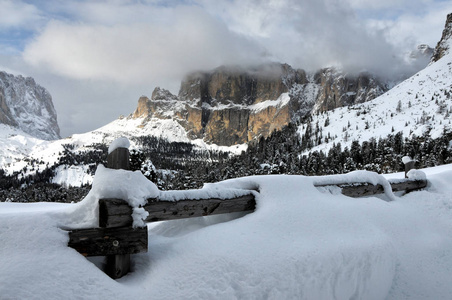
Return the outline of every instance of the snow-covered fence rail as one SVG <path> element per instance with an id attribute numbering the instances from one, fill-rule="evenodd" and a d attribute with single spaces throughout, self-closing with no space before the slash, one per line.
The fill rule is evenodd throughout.
<path id="1" fill-rule="evenodd" d="M 390 186 L 392 192 L 404 192 L 406 193 L 427 187 L 427 181 L 423 172 L 415 171 L 415 161 L 406 156 L 402 160 L 405 165 L 405 178 L 401 179 L 396 179 L 384 180 L 384 184 Z M 383 184 L 371 184 L 373 183 L 363 181 L 354 183 L 350 183 L 350 181 L 344 182 L 337 181 L 326 183 L 315 184 L 316 187 L 321 188 L 333 186 L 335 188 L 340 188 L 340 191 L 343 195 L 356 198 L 386 193 Z"/>
<path id="2" fill-rule="evenodd" d="M 343 195 L 356 198 L 361 197 L 376 195 L 385 193 L 384 188 L 381 184 L 374 185 L 370 183 L 340 183 L 336 184 L 316 185 L 316 187 L 326 187 L 330 186 L 339 187 Z M 388 181 L 392 189 L 392 192 L 409 192 L 421 189 L 427 187 L 427 180 L 406 179 L 402 180 L 394 180 Z"/>
<path id="3" fill-rule="evenodd" d="M 149 222 L 164 221 L 195 217 L 199 217 L 219 214 L 239 212 L 255 211 L 255 197 L 251 192 L 237 197 L 223 199 L 219 198 L 211 198 L 201 199 L 191 198 L 174 201 L 170 201 L 160 198 L 147 199 L 147 204 L 142 207 L 146 210 L 149 214 L 144 221 Z M 118 199 L 101 199 L 99 202 L 99 223 L 108 226 L 123 226 L 132 222 L 132 208 L 125 201 Z"/>
<path id="4" fill-rule="evenodd" d="M 119 278 L 128 273 L 130 266 L 130 255 L 148 251 L 148 234 L 146 226 L 137 227 L 134 218 L 137 208 L 132 208 L 126 200 L 109 198 L 99 200 L 99 228 L 94 228 L 73 230 L 69 232 L 69 246 L 86 256 L 107 256 L 105 271 L 112 278 Z M 232 189 L 208 190 L 174 191 L 163 191 L 158 193 L 158 197 L 147 199 L 146 203 L 139 208 L 140 221 L 148 222 L 163 221 L 228 213 L 254 211 L 256 206 L 255 195 L 260 191 L 254 190 Z M 335 178 L 326 176 L 316 183 L 314 179 L 314 185 L 319 188 L 332 187 L 339 188 L 342 194 L 352 197 L 360 197 L 374 195 L 389 192 L 412 191 L 427 187 L 427 180 L 421 176 L 405 176 L 409 178 L 390 181 L 383 180 L 376 184 L 367 183 L 365 178 L 360 178 L 359 183 L 350 183 L 350 180 L 340 182 L 340 177 Z M 120 147 L 110 152 L 107 161 L 107 168 L 129 170 L 129 152 L 127 148 Z M 414 166 L 411 160 L 406 171 Z"/>

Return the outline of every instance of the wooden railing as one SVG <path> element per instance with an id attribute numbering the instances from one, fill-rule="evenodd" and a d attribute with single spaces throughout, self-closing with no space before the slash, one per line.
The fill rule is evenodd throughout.
<path id="1" fill-rule="evenodd" d="M 99 228 L 69 230 L 69 241 L 68 246 L 73 248 L 85 256 L 107 256 L 105 272 L 114 279 L 122 277 L 130 271 L 130 255 L 148 251 L 148 236 L 147 227 L 133 228 L 132 208 L 123 199 L 99 199 Z M 165 192 L 161 192 L 161 197 L 149 199 L 143 207 L 149 214 L 145 221 L 148 222 L 163 221 L 236 212 L 254 212 L 256 205 L 255 196 L 259 191 L 250 190 L 242 192 L 240 196 L 225 199 L 215 198 L 196 199 L 184 198 L 174 201 L 168 201 L 165 197 Z M 346 183 L 335 183 L 326 185 L 317 185 L 317 187 L 335 186 L 341 189 L 342 194 L 352 197 L 361 197 L 384 193 L 384 186 L 367 183 L 350 184 Z M 118 148 L 109 155 L 106 167 L 116 169 L 129 169 L 129 151 L 125 148 Z M 405 179 L 390 182 L 393 192 L 403 191 L 407 192 L 427 187 L 427 180 L 415 180 Z"/>

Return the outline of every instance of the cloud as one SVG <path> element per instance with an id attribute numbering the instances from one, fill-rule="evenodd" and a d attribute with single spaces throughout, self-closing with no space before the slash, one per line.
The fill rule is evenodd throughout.
<path id="1" fill-rule="evenodd" d="M 31 4 L 26 3 L 22 1 L 0 0 L 0 30 L 3 30 L 13 28 L 32 28 L 38 22 L 42 21 L 43 19 L 42 15 L 39 9 L 35 6 Z"/>
<path id="2" fill-rule="evenodd" d="M 230 1 L 215 1 L 199 0 L 186 5 L 171 2 L 164 6 L 156 2 L 115 1 L 75 2 L 58 3 L 53 10 L 70 17 L 49 22 L 25 49 L 23 56 L 28 63 L 61 75 L 81 79 L 97 79 L 112 80 L 123 83 L 137 83 L 153 82 L 164 77 L 168 80 L 180 80 L 186 72 L 201 69 L 211 69 L 220 65 L 231 64 L 239 65 L 275 61 L 288 63 L 295 67 L 311 70 L 333 65 L 352 71 L 366 70 L 382 74 L 397 72 L 406 68 L 402 55 L 416 46 L 413 36 L 420 35 L 426 36 L 438 22 L 433 21 L 444 12 L 444 7 L 427 16 L 415 17 L 407 13 L 395 20 L 381 19 L 363 20 L 357 13 L 357 8 L 377 14 L 391 6 L 399 12 L 404 6 L 418 7 L 426 1 L 410 1 L 411 6 L 407 4 L 407 0 L 391 1 L 381 1 L 371 6 L 369 0 L 351 0 L 347 2 L 334 0 L 313 1 L 307 0 L 261 1 L 254 0 Z M 422 27 L 418 22 L 428 19 L 432 25 Z M 416 27 L 417 31 L 409 30 Z"/>
<path id="3" fill-rule="evenodd" d="M 369 20 L 368 23 L 371 27 L 380 28 L 384 28 L 387 40 L 398 47 L 411 47 L 421 44 L 427 44 L 432 47 L 435 47 L 437 42 L 440 40 L 446 19 L 447 14 L 452 12 L 452 2 L 439 2 L 434 5 L 427 11 L 421 14 L 409 12 L 399 15 L 395 20 Z"/>
<path id="4" fill-rule="evenodd" d="M 263 50 L 258 44 L 229 30 L 225 25 L 197 7 L 177 7 L 169 11 L 163 8 L 162 12 L 168 16 L 164 19 L 152 19 L 148 22 L 121 23 L 113 25 L 67 23 L 60 21 L 51 21 L 37 38 L 25 48 L 23 55 L 25 61 L 37 67 L 41 67 L 62 75 L 82 79 L 104 79 L 127 83 L 145 83 L 163 77 L 180 79 L 187 71 L 214 68 L 222 64 L 239 64 L 259 62 Z"/>
<path id="5" fill-rule="evenodd" d="M 158 6 L 125 1 L 110 4 L 103 2 L 69 2 L 65 9 L 73 8 L 72 19 L 50 21 L 32 43 L 26 46 L 22 56 L 28 63 L 61 75 L 81 79 L 96 79 L 113 80 L 124 84 L 154 82 L 161 78 L 180 80 L 186 72 L 202 69 L 211 69 L 221 65 L 255 64 L 270 60 L 289 63 L 295 67 L 311 70 L 332 65 L 339 65 L 350 70 L 367 70 L 381 72 L 398 64 L 394 60 L 395 49 L 385 39 L 384 35 L 376 30 L 369 33 L 349 6 L 335 0 L 315 1 L 224 1 L 218 2 L 200 1 L 195 5 Z"/>
<path id="6" fill-rule="evenodd" d="M 312 1 L 307 0 L 263 1 L 246 0 L 222 2 L 222 6 L 218 7 L 208 1 L 202 2 L 211 13 L 215 14 L 221 9 L 221 17 L 230 29 L 244 35 L 247 35 L 267 50 L 274 60 L 288 63 L 294 67 L 312 70 L 333 65 L 340 66 L 347 70 L 354 71 L 367 70 L 382 73 L 398 68 L 402 68 L 403 60 L 395 58 L 399 50 L 387 41 L 383 30 L 367 27 L 365 22 L 361 19 L 347 2 L 334 0 Z"/>

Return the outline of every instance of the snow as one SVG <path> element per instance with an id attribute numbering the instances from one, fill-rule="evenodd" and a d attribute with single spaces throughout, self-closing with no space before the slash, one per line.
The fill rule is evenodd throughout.
<path id="1" fill-rule="evenodd" d="M 318 186 L 333 185 L 345 184 L 350 183 L 370 183 L 374 185 L 379 184 L 383 186 L 386 196 L 389 201 L 395 200 L 395 197 L 392 191 L 391 185 L 385 177 L 375 172 L 365 171 L 359 170 L 344 174 L 325 176 L 314 177 L 314 185 Z"/>
<path id="2" fill-rule="evenodd" d="M 112 152 L 118 148 L 124 148 L 128 149 L 130 146 L 130 142 L 128 138 L 126 137 L 120 137 L 116 139 L 110 144 L 110 145 L 108 149 L 108 154 L 112 153 Z"/>
<path id="3" fill-rule="evenodd" d="M 94 214 L 96 198 L 118 192 L 138 200 L 146 194 L 156 196 L 158 191 L 150 187 L 140 190 L 140 186 L 144 184 L 133 172 L 108 171 L 102 167 L 97 170 L 92 191 L 82 202 L 76 204 L 22 203 L 0 203 L 0 299 L 285 299 L 448 299 L 452 293 L 450 282 L 452 271 L 452 165 L 421 170 L 428 176 L 429 184 L 425 190 L 412 192 L 388 202 L 375 197 L 351 198 L 338 194 L 321 193 L 313 184 L 355 180 L 362 178 L 380 183 L 385 180 L 371 173 L 359 172 L 336 176 L 314 177 L 280 175 L 247 177 L 206 185 L 199 193 L 227 190 L 259 189 L 256 195 L 257 207 L 255 213 L 205 217 L 148 224 L 149 232 L 149 252 L 132 255 L 132 272 L 116 281 L 109 278 L 89 260 L 67 246 L 68 236 L 62 228 L 77 224 L 88 224 Z M 384 176 L 388 178 L 404 177 L 403 172 Z M 137 209 L 135 213 L 139 215 L 144 211 Z M 108 183 L 108 188 L 99 187 Z"/>
<path id="4" fill-rule="evenodd" d="M 239 197 L 251 194 L 250 190 L 246 189 L 234 188 L 223 188 L 219 189 L 215 184 L 205 184 L 204 189 L 196 190 L 186 190 L 164 191 L 160 191 L 159 199 L 165 201 L 178 201 L 184 199 L 192 199 L 196 200 L 207 199 L 225 199 Z"/>
<path id="5" fill-rule="evenodd" d="M 80 187 L 87 184 L 92 184 L 93 176 L 88 174 L 89 166 L 83 165 L 79 166 L 75 166 L 61 165 L 56 168 L 55 173 L 56 174 L 52 180 L 52 183 L 58 184 L 62 186 L 71 187 Z"/>
<path id="6" fill-rule="evenodd" d="M 349 149 L 353 141 L 367 141 L 374 137 L 377 141 L 380 137 L 386 138 L 388 134 L 395 134 L 401 131 L 404 138 L 427 135 L 434 139 L 443 136 L 444 131 L 451 131 L 452 127 L 449 114 L 452 110 L 452 88 L 450 79 L 452 75 L 452 53 L 449 53 L 436 62 L 431 64 L 416 74 L 394 87 L 384 94 L 371 101 L 347 107 L 343 107 L 313 116 L 310 128 L 316 128 L 316 123 L 322 129 L 323 142 L 308 150 L 304 154 L 315 151 L 322 151 L 326 152 L 335 144 L 341 143 L 343 150 L 347 145 Z M 303 124 L 299 126 L 300 137 L 305 133 L 307 126 Z M 327 118 L 329 119 L 330 126 L 323 126 Z M 398 108 L 400 101 L 400 110 Z"/>
<path id="7" fill-rule="evenodd" d="M 274 107 L 279 108 L 283 107 L 289 103 L 290 99 L 289 93 L 283 93 L 275 100 L 268 100 L 264 101 L 248 106 L 254 113 L 258 112 L 268 108 L 269 107 Z"/>
<path id="8" fill-rule="evenodd" d="M 97 168 L 91 190 L 85 198 L 80 202 L 74 205 L 71 210 L 67 210 L 66 217 L 68 221 L 60 226 L 66 228 L 82 228 L 95 227 L 99 224 L 98 213 L 98 199 L 122 199 L 128 202 L 131 207 L 138 208 L 146 203 L 147 198 L 155 198 L 159 195 L 159 191 L 155 184 L 150 181 L 139 171 L 129 171 L 120 169 L 118 170 L 105 168 L 103 165 L 99 165 Z M 138 226 L 142 225 L 142 218 L 146 214 L 141 210 L 134 210 L 133 218 L 134 222 L 134 226 Z"/>
<path id="9" fill-rule="evenodd" d="M 427 179 L 426 175 L 423 171 L 414 169 L 410 169 L 412 170 L 408 171 L 407 176 L 409 179 L 416 180 L 425 180 Z"/>
<path id="10" fill-rule="evenodd" d="M 0 168 L 10 175 L 16 172 L 21 172 L 25 175 L 33 174 L 38 171 L 42 171 L 47 167 L 55 165 L 64 151 L 64 145 L 69 144 L 74 146 L 73 153 L 83 152 L 89 150 L 96 150 L 95 145 L 100 143 L 104 144 L 117 143 L 111 150 L 118 147 L 127 147 L 127 138 L 150 135 L 160 137 L 172 142 L 182 142 L 193 143 L 199 149 L 228 152 L 235 154 L 239 154 L 247 149 L 247 144 L 236 145 L 228 147 L 205 143 L 202 139 L 190 140 L 182 126 L 174 120 L 153 119 L 142 126 L 145 119 L 141 118 L 134 119 L 128 118 L 121 118 L 96 130 L 82 134 L 76 134 L 69 138 L 53 141 L 46 141 L 32 137 L 20 130 L 0 123 Z M 57 167 L 52 182 L 69 186 L 81 186 L 92 182 L 92 175 L 88 174 L 88 166 L 76 166 L 64 165 Z M 140 148 L 135 144 L 129 141 L 131 148 Z M 31 167 L 26 161 L 36 161 Z M 29 168 L 25 172 L 24 168 Z"/>
<path id="11" fill-rule="evenodd" d="M 403 164 L 407 165 L 406 164 L 411 162 L 414 160 L 409 156 L 406 156 L 402 157 L 402 160 Z"/>

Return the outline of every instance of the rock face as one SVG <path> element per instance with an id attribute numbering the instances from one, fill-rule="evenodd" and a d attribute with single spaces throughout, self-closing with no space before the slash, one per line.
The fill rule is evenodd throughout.
<path id="1" fill-rule="evenodd" d="M 138 102 L 138 107 L 131 117 L 136 118 L 144 118 L 143 122 L 148 122 L 153 118 L 171 118 L 178 121 L 187 131 L 190 138 L 195 139 L 200 138 L 209 143 L 228 146 L 248 142 L 261 136 L 267 136 L 274 131 L 313 112 L 319 112 L 371 100 L 388 90 L 383 84 L 369 74 L 348 75 L 332 68 L 320 70 L 314 74 L 309 74 L 302 70 L 296 70 L 286 64 L 269 64 L 251 68 L 221 67 L 209 72 L 190 73 L 182 83 L 178 97 L 161 88 L 155 88 L 151 98 L 141 97 Z"/>
<path id="2" fill-rule="evenodd" d="M 15 76 L 4 72 L 0 72 L 0 123 L 14 126 L 31 135 L 38 138 L 48 140 L 56 139 L 60 138 L 60 130 L 57 121 L 57 115 L 53 105 L 52 98 L 50 94 L 47 90 L 36 83 L 33 78 L 29 77 L 25 78 L 21 76 Z"/>
<path id="3" fill-rule="evenodd" d="M 321 70 L 315 74 L 315 81 L 319 87 L 319 91 L 316 98 L 314 110 L 320 112 L 326 111 L 341 107 L 369 101 L 384 93 L 388 88 L 376 78 L 367 73 L 361 73 L 355 76 L 343 74 L 335 69 L 328 68 Z"/>
<path id="4" fill-rule="evenodd" d="M 445 55 L 449 53 L 450 53 L 450 49 L 452 45 L 452 13 L 448 14 L 445 25 L 445 29 L 443 31 L 442 36 L 435 49 L 432 58 L 431 62 L 435 62 L 437 61 Z"/>

